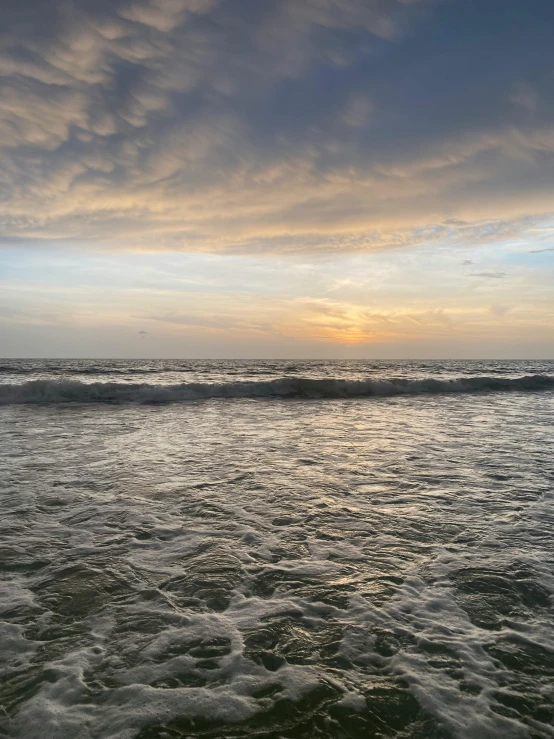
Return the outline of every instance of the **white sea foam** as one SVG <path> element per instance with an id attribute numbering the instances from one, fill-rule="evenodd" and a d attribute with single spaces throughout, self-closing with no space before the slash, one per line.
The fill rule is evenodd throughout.
<path id="1" fill-rule="evenodd" d="M 0 431 L 0 455 L 6 483 L 1 489 L 2 565 L 8 577 L 0 590 L 2 699 L 6 734 L 21 739 L 134 739 L 138 736 L 201 736 L 206 725 L 209 737 L 300 733 L 315 715 L 330 722 L 327 736 L 365 736 L 377 729 L 387 736 L 451 736 L 458 739 L 551 738 L 552 674 L 554 632 L 548 596 L 554 594 L 552 571 L 552 444 L 553 394 L 489 393 L 473 397 L 426 390 L 417 401 L 385 402 L 369 414 L 367 402 L 307 403 L 218 403 L 152 406 L 141 404 L 154 386 L 125 387 L 130 394 L 121 405 L 43 406 L 4 406 Z M 327 691 L 320 703 L 309 703 L 320 688 Z M 278 722 L 291 716 L 299 723 L 285 728 Z M 522 390 L 519 379 L 500 389 Z M 404 392 L 421 392 L 404 380 Z M 539 389 L 535 378 L 523 389 Z"/>

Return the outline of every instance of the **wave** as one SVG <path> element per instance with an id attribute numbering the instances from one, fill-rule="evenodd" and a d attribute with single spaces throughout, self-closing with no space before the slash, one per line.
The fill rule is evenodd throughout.
<path id="1" fill-rule="evenodd" d="M 182 372 L 184 373 L 194 371 L 189 368 L 141 368 L 137 369 L 133 368 L 123 368 L 119 369 L 100 366 L 94 366 L 83 368 L 71 368 L 59 366 L 43 366 L 38 370 L 41 374 L 70 375 L 123 375 L 158 374 L 161 372 Z M 28 367 L 16 367 L 9 365 L 0 365 L 0 374 L 20 375 L 33 374 L 37 374 L 37 368 L 32 366 Z"/>
<path id="2" fill-rule="evenodd" d="M 276 380 L 231 382 L 227 383 L 186 383 L 166 385 L 134 384 L 107 382 L 86 383 L 68 380 L 38 380 L 15 384 L 0 385 L 0 404 L 117 403 L 160 403 L 179 402 L 215 398 L 303 398 L 322 399 L 429 394 L 497 392 L 506 391 L 540 391 L 554 389 L 554 375 L 531 375 L 517 378 L 477 377 L 450 379 L 425 378 L 412 380 L 397 378 L 373 380 L 315 379 L 296 377 L 284 377 Z"/>

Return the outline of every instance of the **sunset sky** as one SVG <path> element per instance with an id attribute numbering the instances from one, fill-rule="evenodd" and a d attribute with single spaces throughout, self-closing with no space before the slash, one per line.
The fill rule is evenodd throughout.
<path id="1" fill-rule="evenodd" d="M 0 12 L 0 352 L 3 356 L 162 357 L 542 357 L 554 357 L 554 1 L 536 0 L 3 0 Z"/>

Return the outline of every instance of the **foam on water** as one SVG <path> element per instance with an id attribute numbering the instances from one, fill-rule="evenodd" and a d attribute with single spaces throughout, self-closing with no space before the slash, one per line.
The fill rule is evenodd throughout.
<path id="1" fill-rule="evenodd" d="M 2 516 L 0 523 L 0 650 L 2 725 L 6 735 L 26 739 L 182 739 L 186 737 L 282 739 L 401 737 L 405 739 L 543 739 L 554 736 L 554 640 L 553 441 L 554 392 L 525 393 L 512 386 L 512 392 L 461 393 L 382 396 L 369 413 L 365 398 L 305 399 L 283 404 L 269 399 L 159 405 L 85 403 L 81 405 L 6 404 L 0 411 L 0 457 Z"/>

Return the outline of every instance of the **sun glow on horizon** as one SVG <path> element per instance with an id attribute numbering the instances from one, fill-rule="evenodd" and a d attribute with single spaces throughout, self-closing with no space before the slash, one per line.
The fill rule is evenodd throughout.
<path id="1" fill-rule="evenodd" d="M 554 46 L 547 30 L 554 26 L 554 5 L 537 0 L 484 3 L 480 0 L 379 0 L 268 0 L 253 5 L 242 0 L 27 0 L 4 0 L 0 76 L 0 344 L 6 356 L 58 355 L 251 356 L 550 356 L 554 350 L 554 113 L 552 83 L 545 71 L 554 65 Z"/>

